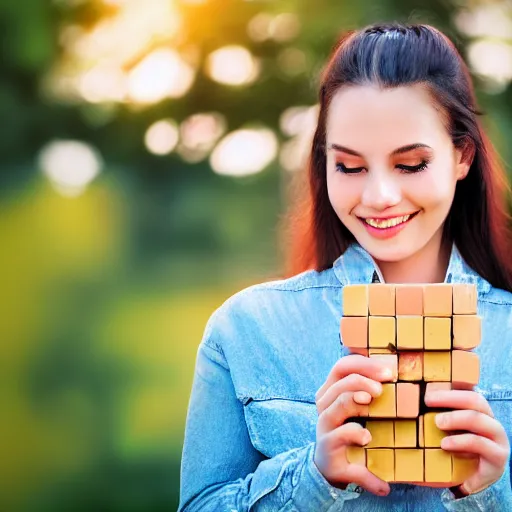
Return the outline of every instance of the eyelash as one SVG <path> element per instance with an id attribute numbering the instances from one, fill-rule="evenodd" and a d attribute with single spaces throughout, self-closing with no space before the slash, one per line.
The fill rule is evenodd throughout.
<path id="1" fill-rule="evenodd" d="M 420 164 L 416 166 L 411 166 L 399 165 L 395 166 L 400 169 L 403 173 L 408 174 L 413 174 L 425 170 L 430 162 L 425 160 L 423 160 Z M 365 169 L 364 167 L 352 168 L 347 168 L 343 163 L 336 163 L 336 170 L 345 174 L 358 174 L 361 170 Z"/>

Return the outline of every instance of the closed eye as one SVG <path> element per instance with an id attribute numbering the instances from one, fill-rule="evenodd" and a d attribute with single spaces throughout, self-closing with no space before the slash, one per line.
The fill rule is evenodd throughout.
<path id="1" fill-rule="evenodd" d="M 396 168 L 400 169 L 403 172 L 408 174 L 410 173 L 414 173 L 422 171 L 427 168 L 429 162 L 424 159 L 421 163 L 415 166 L 408 166 L 401 164 L 397 164 Z M 357 174 L 366 169 L 365 167 L 359 167 L 351 168 L 347 167 L 342 163 L 340 162 L 336 164 L 336 170 L 345 174 Z"/>

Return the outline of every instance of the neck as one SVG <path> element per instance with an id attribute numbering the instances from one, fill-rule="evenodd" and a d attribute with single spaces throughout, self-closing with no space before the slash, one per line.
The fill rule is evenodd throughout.
<path id="1" fill-rule="evenodd" d="M 380 269 L 386 283 L 440 283 L 444 282 L 446 273 L 448 267 L 451 251 L 451 243 L 442 243 L 442 234 L 435 235 L 424 248 L 406 259 L 397 262 L 377 261 L 376 262 Z"/>

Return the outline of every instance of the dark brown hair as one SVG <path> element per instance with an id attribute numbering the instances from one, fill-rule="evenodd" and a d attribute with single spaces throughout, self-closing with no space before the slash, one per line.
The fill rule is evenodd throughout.
<path id="1" fill-rule="evenodd" d="M 366 27 L 358 31 L 350 31 L 344 34 L 336 45 L 321 77 L 319 96 L 320 110 L 307 167 L 308 187 L 303 187 L 308 196 L 295 199 L 289 214 L 285 219 L 285 274 L 290 276 L 309 269 L 324 270 L 330 267 L 355 239 L 348 229 L 342 224 L 331 205 L 327 194 L 325 141 L 327 112 L 334 94 L 344 85 L 376 84 L 383 88 L 417 84 L 424 85 L 443 112 L 454 146 L 466 151 L 472 162 L 467 177 L 457 183 L 454 199 L 444 226 L 444 239 L 455 242 L 462 256 L 471 267 L 494 286 L 512 291 L 512 233 L 506 200 L 509 189 L 503 168 L 491 143 L 481 126 L 472 84 L 468 69 L 456 47 L 446 36 L 432 26 L 392 23 Z"/>

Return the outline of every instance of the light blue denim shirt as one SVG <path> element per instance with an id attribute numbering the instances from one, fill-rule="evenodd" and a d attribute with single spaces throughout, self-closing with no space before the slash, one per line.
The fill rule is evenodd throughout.
<path id="1" fill-rule="evenodd" d="M 324 272 L 308 271 L 288 279 L 263 283 L 246 288 L 231 297 L 210 316 L 198 349 L 194 378 L 187 417 L 181 469 L 181 490 L 179 512 L 257 512 L 412 511 L 489 511 L 512 512 L 512 496 L 509 465 L 500 480 L 482 492 L 456 500 L 449 490 L 393 483 L 388 497 L 379 497 L 351 484 L 343 491 L 329 484 L 313 462 L 318 414 L 316 410 L 315 393 L 323 384 L 336 361 L 349 353 L 340 340 L 339 328 L 342 309 L 342 287 L 347 284 L 371 282 L 377 268 L 371 256 L 357 244 L 353 245 Z M 444 282 L 476 283 L 478 292 L 478 312 L 483 318 L 483 341 L 476 351 L 481 359 L 481 373 L 478 391 L 484 395 L 510 438 L 512 429 L 512 294 L 493 287 L 466 264 L 454 245 Z"/>

